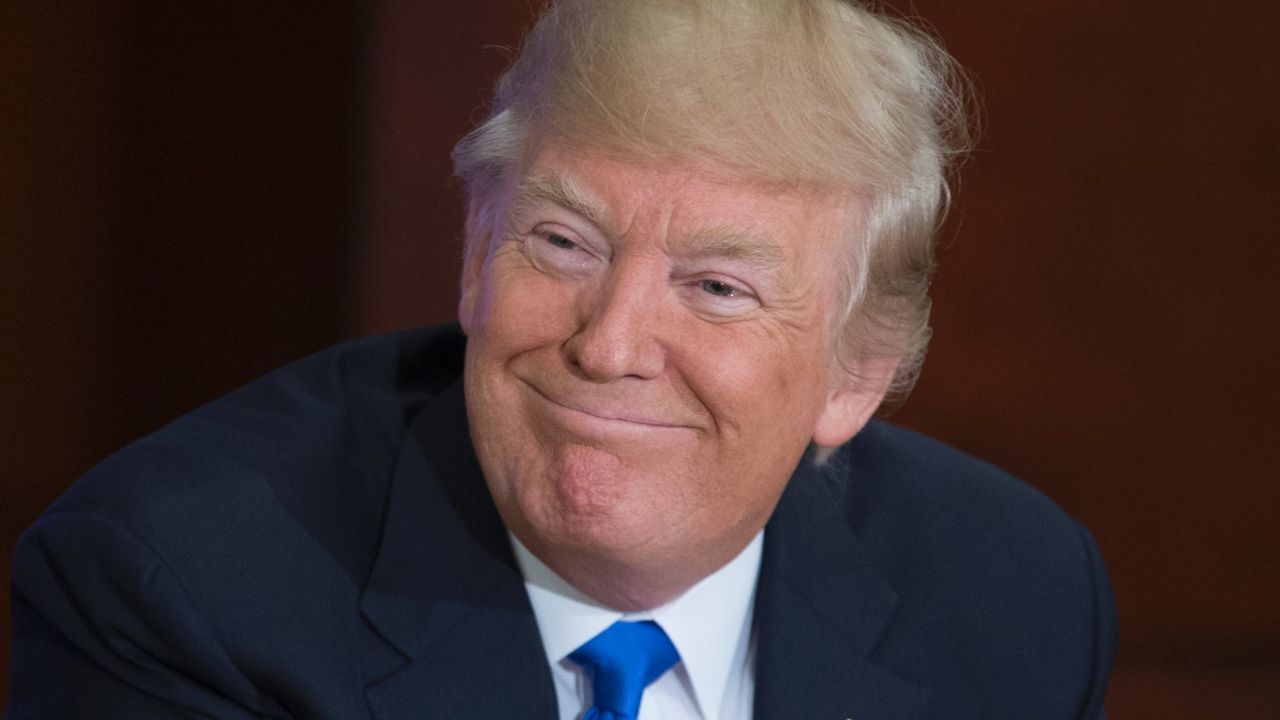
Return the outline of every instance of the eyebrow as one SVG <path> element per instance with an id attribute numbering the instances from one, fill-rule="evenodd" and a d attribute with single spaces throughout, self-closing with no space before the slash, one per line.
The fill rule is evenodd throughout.
<path id="1" fill-rule="evenodd" d="M 781 290 L 787 291 L 795 285 L 795 278 L 785 252 L 775 244 L 752 233 L 724 227 L 718 227 L 702 231 L 680 242 L 679 255 L 693 259 L 713 258 L 743 263 L 775 278 Z"/>
<path id="2" fill-rule="evenodd" d="M 528 178 L 521 182 L 516 191 L 512 204 L 512 216 L 521 217 L 539 202 L 547 202 L 558 205 L 585 218 L 598 226 L 603 226 L 605 213 L 596 205 L 589 201 L 572 182 L 558 176 Z"/>
<path id="3" fill-rule="evenodd" d="M 715 257 L 741 261 L 765 269 L 770 269 L 785 264 L 786 256 L 781 248 L 755 235 L 727 228 L 719 227 L 697 233 L 684 243 L 683 254 L 696 258 Z"/>

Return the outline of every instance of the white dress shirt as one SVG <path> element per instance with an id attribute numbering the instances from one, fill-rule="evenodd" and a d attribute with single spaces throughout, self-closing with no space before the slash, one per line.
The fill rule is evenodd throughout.
<path id="1" fill-rule="evenodd" d="M 618 620 L 653 620 L 667 633 L 682 660 L 648 686 L 643 695 L 638 720 L 749 720 L 752 711 L 754 684 L 754 644 L 752 638 L 752 612 L 762 549 L 763 530 L 733 560 L 670 603 L 646 612 L 625 613 L 600 605 L 563 580 L 512 536 L 512 540 L 555 683 L 560 720 L 577 720 L 588 707 L 589 680 L 567 655 Z"/>

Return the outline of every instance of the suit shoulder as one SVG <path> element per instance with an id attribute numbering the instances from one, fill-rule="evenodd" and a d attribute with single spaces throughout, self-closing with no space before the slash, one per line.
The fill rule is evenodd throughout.
<path id="1" fill-rule="evenodd" d="M 911 518 L 924 527 L 936 527 L 939 532 L 958 531 L 966 526 L 995 527 L 1011 532 L 1077 534 L 1077 523 L 1044 493 L 1000 468 L 936 440 L 907 429 L 876 422 L 871 424 L 835 457 L 836 470 L 847 475 L 852 502 L 856 510 L 869 514 L 861 519 L 870 520 L 877 511 L 889 511 Z"/>
<path id="2" fill-rule="evenodd" d="M 111 456 L 82 478 L 40 518 L 17 545 L 13 578 L 15 605 L 29 620 L 24 624 L 59 640 L 21 642 L 21 651 L 36 658 L 49 647 L 68 645 L 126 683 L 154 695 L 207 709 L 230 699 L 261 713 L 281 715 L 249 679 L 256 667 L 299 668 L 326 678 L 317 694 L 329 708 L 361 698 L 351 656 L 334 650 L 358 646 L 363 626 L 355 620 L 358 598 L 375 556 L 390 482 L 407 423 L 460 375 L 463 340 L 456 327 L 418 330 L 343 344 L 292 363 L 192 412 Z M 17 685 L 33 689 L 48 679 L 38 673 Z"/>
<path id="3" fill-rule="evenodd" d="M 353 577 L 361 575 L 374 552 L 387 488 L 406 425 L 419 410 L 459 376 L 464 340 L 455 326 L 442 326 L 347 342 L 293 362 L 201 407 L 113 454 L 85 475 L 48 509 L 32 530 L 37 531 L 52 517 L 81 513 L 107 519 L 129 530 L 172 561 L 180 575 L 184 558 L 195 570 L 234 551 L 247 568 L 256 559 L 263 574 L 289 562 L 288 552 L 324 555 Z"/>
<path id="4" fill-rule="evenodd" d="M 193 491 L 209 483 L 228 491 L 256 484 L 274 485 L 293 481 L 315 483 L 358 464 L 378 465 L 394 454 L 407 422 L 430 400 L 460 375 L 463 338 L 454 326 L 441 326 L 346 342 L 285 365 L 189 413 L 109 456 L 80 479 L 49 510 L 91 509 L 109 516 L 129 515 L 162 498 Z"/>
<path id="5" fill-rule="evenodd" d="M 844 507 L 850 525 L 862 547 L 898 594 L 897 641 L 887 643 L 883 652 L 914 672 L 940 679 L 935 686 L 939 698 L 978 709 L 981 703 L 972 696 L 973 688 L 988 688 L 982 704 L 1000 695 L 1013 706 L 1036 708 L 1049 701 L 1077 711 L 1073 718 L 1097 714 L 1114 650 L 1115 614 L 1110 584 L 1095 542 L 1086 529 L 1040 491 L 992 465 L 914 432 L 874 423 L 842 453 L 841 481 L 847 483 Z M 1000 716 L 994 703 L 986 717 Z M 921 656 L 920 647 L 940 649 Z"/>
<path id="6" fill-rule="evenodd" d="M 931 597 L 930 603 L 946 597 L 956 608 L 1017 600 L 1028 606 L 1058 607 L 1071 604 L 1073 611 L 1091 611 L 1094 598 L 1109 604 L 1110 590 L 1094 540 L 1087 530 L 1043 493 L 997 467 L 913 432 L 877 423 L 854 441 L 843 456 L 842 481 L 846 484 L 845 513 L 855 534 L 900 589 Z"/>

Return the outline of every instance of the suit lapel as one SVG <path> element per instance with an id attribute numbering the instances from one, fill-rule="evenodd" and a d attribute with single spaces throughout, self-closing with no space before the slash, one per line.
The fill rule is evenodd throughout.
<path id="1" fill-rule="evenodd" d="M 873 653 L 897 604 L 897 596 L 879 570 L 868 559 L 850 525 L 841 497 L 850 478 L 838 477 L 830 467 L 819 469 L 806 458 L 796 471 L 766 529 L 755 619 L 757 650 L 755 720 L 810 718 L 821 720 L 880 720 L 920 718 L 928 698 L 928 693 L 875 662 Z"/>
<path id="2" fill-rule="evenodd" d="M 453 385 L 429 405 L 412 423 L 399 456 L 389 496 L 382 542 L 359 608 L 383 641 L 399 652 L 388 653 L 385 643 L 366 654 L 369 706 L 377 720 L 403 720 L 426 717 L 498 717 L 553 718 L 557 715 L 553 684 L 532 612 L 502 524 L 488 493 L 469 438 L 460 382 Z"/>

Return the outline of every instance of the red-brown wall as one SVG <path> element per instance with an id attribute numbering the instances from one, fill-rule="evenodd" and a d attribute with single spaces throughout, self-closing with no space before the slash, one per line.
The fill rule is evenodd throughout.
<path id="1" fill-rule="evenodd" d="M 1156 3 L 915 3 L 977 78 L 986 104 L 986 133 L 961 185 L 954 239 L 944 253 L 936 287 L 936 340 L 918 394 L 897 418 L 1002 464 L 1042 488 L 1095 530 L 1108 561 L 1119 605 L 1122 641 L 1110 706 L 1113 717 L 1188 718 L 1280 717 L 1280 447 L 1275 429 L 1280 425 L 1280 287 L 1273 270 L 1280 261 L 1280 235 L 1266 216 L 1280 198 L 1280 66 L 1273 39 L 1280 15 L 1275 6 L 1258 3 L 1201 4 L 1181 1 Z"/>
<path id="2" fill-rule="evenodd" d="M 986 109 L 983 139 L 964 173 L 935 284 L 935 342 L 918 392 L 894 418 L 1003 465 L 1049 493 L 1096 532 L 1111 569 L 1121 613 L 1121 649 L 1109 708 L 1116 718 L 1270 718 L 1280 712 L 1280 454 L 1280 386 L 1271 375 L 1280 362 L 1280 244 L 1268 216 L 1280 195 L 1280 74 L 1273 42 L 1280 11 L 1264 3 L 1121 2 L 965 3 L 918 0 L 913 5 L 975 76 Z M 530 19 L 529 1 L 328 3 L 301 16 L 271 2 L 242 13 L 163 3 L 90 0 L 71 10 L 52 3 L 0 10 L 0 236 L 8 273 L 0 289 L 0 378 L 7 400 L 0 421 L 0 548 L 7 557 L 21 528 L 77 475 L 107 451 L 274 365 L 344 337 L 452 317 L 461 224 L 457 186 L 449 179 L 448 148 L 477 118 L 492 77 Z"/>
<path id="3" fill-rule="evenodd" d="M 352 270 L 361 195 L 362 46 L 368 24 L 365 13 L 349 1 L 299 15 L 283 3 L 247 4 L 237 13 L 224 4 L 173 3 L 160 0 L 86 0 L 75 3 L 2 3 L 0 9 L 0 383 L 0 556 L 5 590 L 0 601 L 0 676 L 7 679 L 9 557 L 19 534 L 53 498 L 106 453 L 274 366 L 348 335 L 353 324 L 357 280 Z"/>

